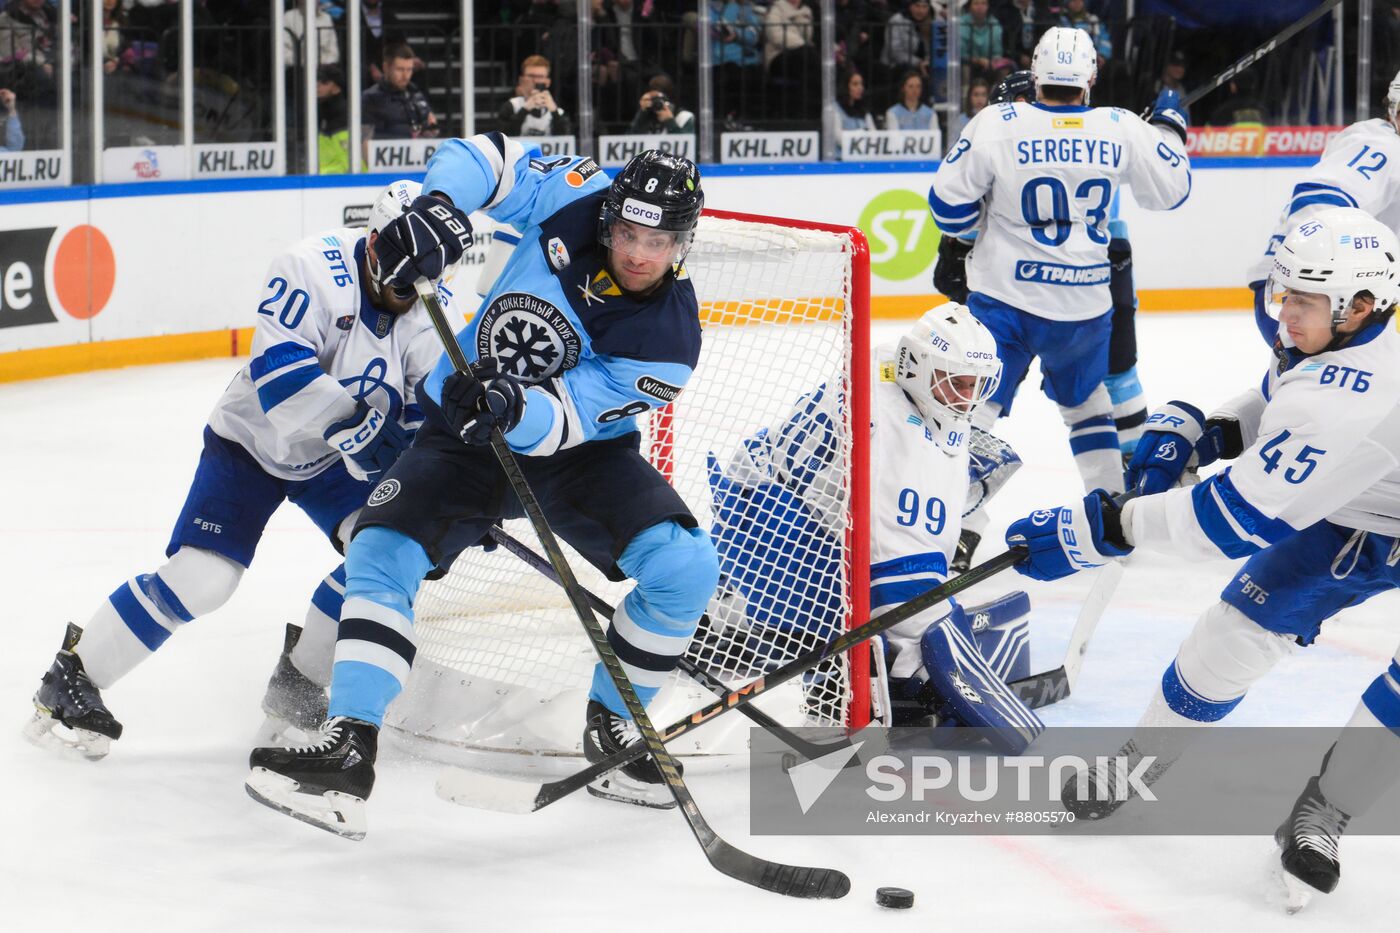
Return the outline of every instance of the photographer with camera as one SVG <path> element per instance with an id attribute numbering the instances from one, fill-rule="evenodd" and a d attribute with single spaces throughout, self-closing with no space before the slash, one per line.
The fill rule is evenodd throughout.
<path id="1" fill-rule="evenodd" d="M 662 73 L 649 80 L 647 91 L 641 95 L 638 112 L 632 120 L 628 130 L 629 134 L 690 134 L 696 131 L 694 113 L 681 108 L 673 100 L 674 86 L 670 78 Z"/>
<path id="2" fill-rule="evenodd" d="M 14 152 L 23 150 L 25 141 L 23 130 L 18 116 L 16 104 L 16 94 L 11 90 L 0 87 L 0 117 L 4 122 L 4 140 L 0 147 L 0 152 Z"/>
<path id="3" fill-rule="evenodd" d="M 531 55 L 523 61 L 514 96 L 501 105 L 498 114 L 501 131 L 510 136 L 564 136 L 573 134 L 572 122 L 555 101 L 550 92 L 551 82 L 549 60 L 541 55 Z"/>

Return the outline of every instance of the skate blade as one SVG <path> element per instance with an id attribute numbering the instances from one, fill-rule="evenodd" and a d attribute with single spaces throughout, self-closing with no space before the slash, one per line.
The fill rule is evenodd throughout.
<path id="1" fill-rule="evenodd" d="M 253 747 L 278 747 L 287 748 L 314 744 L 320 737 L 319 729 L 306 730 L 275 714 L 267 714 L 263 723 L 255 732 L 252 743 Z"/>
<path id="2" fill-rule="evenodd" d="M 111 738 L 88 730 L 66 726 L 43 709 L 36 709 L 33 717 L 22 730 L 26 739 L 37 747 L 60 754 L 64 757 L 92 761 L 100 760 L 110 753 Z"/>
<path id="3" fill-rule="evenodd" d="M 588 784 L 586 788 L 589 794 L 598 798 L 650 808 L 667 810 L 676 808 L 676 801 L 665 784 L 653 784 L 637 782 L 615 772 Z"/>
<path id="4" fill-rule="evenodd" d="M 1282 906 L 1287 914 L 1293 915 L 1298 913 L 1308 906 L 1319 891 L 1291 874 L 1280 866 L 1275 869 L 1279 879 L 1282 895 Z"/>
<path id="5" fill-rule="evenodd" d="M 358 841 L 365 837 L 367 830 L 364 800 L 341 792 L 327 790 L 323 795 L 301 792 L 299 782 L 264 768 L 253 768 L 245 781 L 245 787 L 250 797 L 272 809 L 345 838 Z"/>

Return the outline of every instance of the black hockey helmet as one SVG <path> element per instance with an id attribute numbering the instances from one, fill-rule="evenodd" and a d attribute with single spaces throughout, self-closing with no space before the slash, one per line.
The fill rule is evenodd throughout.
<path id="1" fill-rule="evenodd" d="M 617 221 L 626 221 L 643 227 L 674 233 L 677 249 L 673 262 L 680 262 L 688 249 L 704 205 L 699 169 L 688 159 L 652 148 L 634 156 L 613 179 L 599 215 L 598 232 L 600 243 L 614 249 L 612 230 Z"/>
<path id="2" fill-rule="evenodd" d="M 993 87 L 989 96 L 989 104 L 995 104 L 1013 102 L 1018 97 L 1024 97 L 1028 102 L 1036 100 L 1036 87 L 1033 74 L 1030 70 L 1015 71 L 1004 78 Z"/>

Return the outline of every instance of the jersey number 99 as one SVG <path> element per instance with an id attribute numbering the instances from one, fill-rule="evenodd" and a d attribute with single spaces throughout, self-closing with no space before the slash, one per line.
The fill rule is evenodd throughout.
<path id="1" fill-rule="evenodd" d="M 913 526 L 922 519 L 924 528 L 931 534 L 936 536 L 942 533 L 946 522 L 946 506 L 942 500 L 932 496 L 922 500 L 921 510 L 921 498 L 917 490 L 906 487 L 900 491 L 898 498 L 898 508 L 899 514 L 896 518 L 897 524 L 907 527 Z"/>

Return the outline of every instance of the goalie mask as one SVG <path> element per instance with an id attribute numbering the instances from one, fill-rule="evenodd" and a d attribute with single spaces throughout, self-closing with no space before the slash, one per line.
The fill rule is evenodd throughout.
<path id="1" fill-rule="evenodd" d="M 388 185 L 376 198 L 367 221 L 365 235 L 367 242 L 370 234 L 379 234 L 393 221 L 405 212 L 422 193 L 421 183 L 410 180 L 396 180 Z M 368 289 L 377 300 L 386 287 L 381 265 L 367 254 L 366 261 L 369 271 Z M 402 299 L 410 298 L 414 292 L 397 287 L 392 287 L 393 294 Z"/>
<path id="2" fill-rule="evenodd" d="M 1374 299 L 1373 319 L 1391 312 L 1400 296 L 1400 242 L 1392 230 L 1363 211 L 1355 208 L 1327 208 L 1292 229 L 1277 249 L 1265 290 L 1265 309 L 1277 321 L 1290 292 L 1323 295 L 1328 301 L 1335 344 L 1338 326 L 1346 321 L 1357 297 Z"/>
<path id="3" fill-rule="evenodd" d="M 598 240 L 607 249 L 652 261 L 665 259 L 674 265 L 683 261 L 690 247 L 704 204 L 704 195 L 700 185 L 700 174 L 694 162 L 653 148 L 633 157 L 615 177 L 604 200 L 598 219 Z"/>
<path id="4" fill-rule="evenodd" d="M 927 419 L 946 430 L 953 421 L 967 421 L 976 407 L 986 401 L 997 389 L 1002 368 L 994 338 L 988 329 L 963 305 L 948 303 L 925 313 L 899 341 L 897 352 L 896 381 Z"/>

